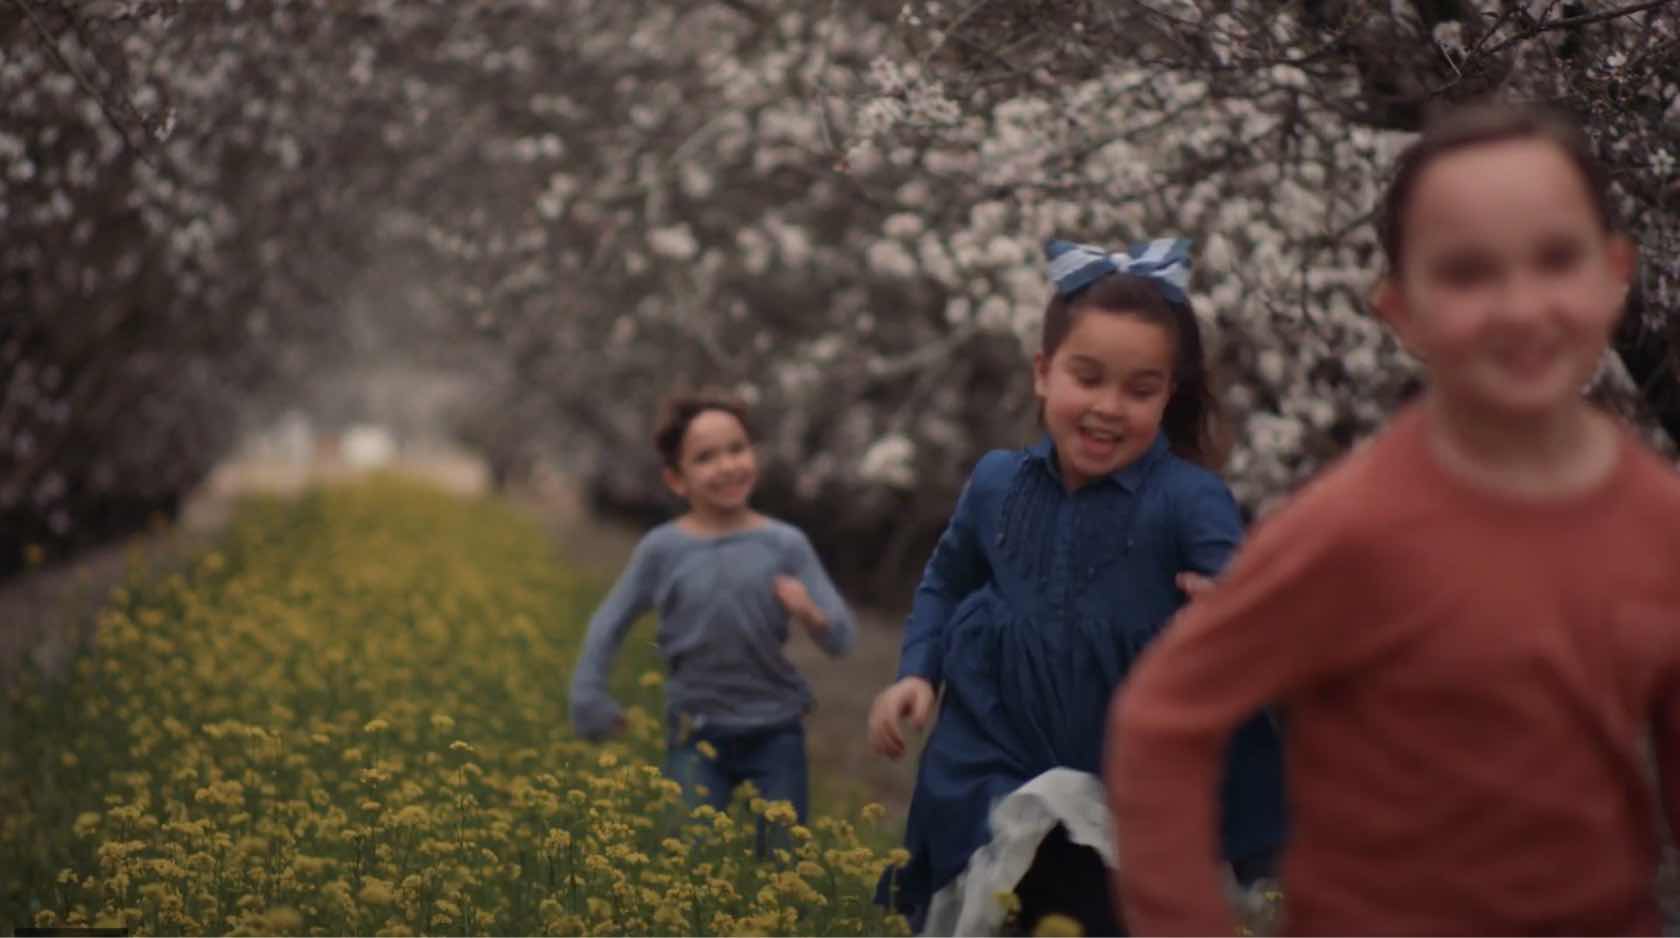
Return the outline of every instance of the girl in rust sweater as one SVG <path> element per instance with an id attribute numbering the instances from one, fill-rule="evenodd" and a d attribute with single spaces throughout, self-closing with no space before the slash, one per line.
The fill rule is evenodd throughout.
<path id="1" fill-rule="evenodd" d="M 1426 132 L 1401 159 L 1378 224 L 1389 269 L 1375 296 L 1376 309 L 1429 371 L 1428 389 L 1379 436 L 1340 461 L 1260 527 L 1217 587 L 1186 610 L 1140 661 L 1113 704 L 1105 776 L 1120 842 L 1117 890 L 1135 934 L 1231 934 L 1234 924 L 1215 865 L 1216 786 L 1225 739 L 1258 706 L 1275 702 L 1283 713 L 1293 833 L 1283 861 L 1286 931 L 1317 934 L 1657 934 L 1661 924 L 1653 887 L 1659 849 L 1642 745 L 1652 730 L 1671 827 L 1680 815 L 1680 477 L 1626 429 L 1582 399 L 1622 309 L 1636 253 L 1614 230 L 1604 174 L 1577 128 L 1545 112 L 1493 103 L 1451 113 Z"/>

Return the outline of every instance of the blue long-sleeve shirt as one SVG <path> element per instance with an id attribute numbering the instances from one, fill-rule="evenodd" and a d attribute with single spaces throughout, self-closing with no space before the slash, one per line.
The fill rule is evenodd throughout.
<path id="1" fill-rule="evenodd" d="M 589 739 L 606 735 L 622 712 L 606 687 L 611 664 L 631 625 L 650 608 L 660 611 L 656 642 L 668 673 L 665 691 L 668 722 L 746 731 L 799 719 L 812 704 L 809 685 L 784 653 L 791 618 L 773 591 L 775 577 L 786 574 L 800 580 L 830 625 L 817 641 L 833 657 L 848 653 L 855 639 L 854 619 L 804 533 L 785 522 L 769 519 L 759 527 L 718 535 L 691 534 L 674 521 L 659 525 L 642 538 L 617 582 L 592 617 L 570 687 L 570 716 L 576 732 Z"/>

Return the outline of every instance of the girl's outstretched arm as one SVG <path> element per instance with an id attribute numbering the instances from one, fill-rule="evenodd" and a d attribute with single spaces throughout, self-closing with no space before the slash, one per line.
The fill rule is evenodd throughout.
<path id="1" fill-rule="evenodd" d="M 614 732 L 622 718 L 622 709 L 611 696 L 607 686 L 613 660 L 630 626 L 652 606 L 656 588 L 655 535 L 651 533 L 638 543 L 627 566 L 605 599 L 591 617 L 581 653 L 573 673 L 569 695 L 569 711 L 574 730 L 585 739 L 598 740 Z"/>
<path id="2" fill-rule="evenodd" d="M 1009 454 L 999 451 L 982 458 L 959 495 L 956 507 L 929 560 L 914 596 L 912 608 L 905 625 L 898 678 L 920 677 L 936 688 L 941 684 L 943 639 L 945 627 L 961 601 L 984 583 L 988 574 L 988 561 L 977 533 L 982 489 L 989 477 L 1008 470 Z"/>
<path id="3" fill-rule="evenodd" d="M 877 753 L 897 760 L 907 748 L 900 724 L 907 720 L 919 730 L 925 727 L 932 715 L 941 678 L 945 628 L 961 601 L 985 582 L 990 568 L 978 533 L 983 490 L 993 478 L 1009 471 L 1010 455 L 999 450 L 982 458 L 963 488 L 954 511 L 925 568 L 904 630 L 898 679 L 878 695 L 872 704 L 867 723 L 870 742 Z"/>
<path id="4" fill-rule="evenodd" d="M 1111 711 L 1104 770 L 1120 853 L 1117 892 L 1132 930 L 1138 934 L 1234 934 L 1235 918 L 1226 900 L 1219 856 L 1219 787 L 1227 744 L 1234 731 L 1260 708 L 1335 666 L 1347 650 L 1344 631 L 1362 624 L 1352 612 L 1361 593 L 1359 549 L 1331 531 L 1322 514 L 1304 518 L 1296 513 L 1266 522 L 1238 556 L 1221 585 L 1186 608 L 1140 658 L 1117 695 Z"/>
<path id="5" fill-rule="evenodd" d="M 1652 721 L 1653 745 L 1664 817 L 1670 832 L 1676 842 L 1680 842 L 1680 673 L 1666 675 L 1666 699 L 1661 701 Z M 1671 628 L 1680 623 L 1680 614 L 1670 612 L 1664 625 Z"/>

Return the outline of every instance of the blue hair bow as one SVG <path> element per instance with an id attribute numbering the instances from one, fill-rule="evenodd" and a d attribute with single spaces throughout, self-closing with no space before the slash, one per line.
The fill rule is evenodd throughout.
<path id="1" fill-rule="evenodd" d="M 1144 276 L 1156 280 L 1169 300 L 1182 303 L 1187 301 L 1187 287 L 1190 270 L 1189 239 L 1171 238 L 1134 243 L 1123 252 L 1112 252 L 1090 245 L 1055 239 L 1045 242 L 1044 249 L 1048 264 L 1048 275 L 1058 295 L 1069 297 L 1110 273 L 1120 272 Z"/>

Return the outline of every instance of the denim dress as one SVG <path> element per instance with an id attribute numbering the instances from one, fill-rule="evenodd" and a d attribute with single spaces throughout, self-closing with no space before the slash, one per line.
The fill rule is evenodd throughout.
<path id="1" fill-rule="evenodd" d="M 943 692 L 937 721 L 922 754 L 905 833 L 909 862 L 884 874 L 876 900 L 904 912 L 918 928 L 931 896 L 961 873 L 973 852 L 989 840 L 988 816 L 991 805 L 1049 768 L 1065 767 L 1100 775 L 1109 700 L 1137 656 L 1187 599 L 1173 582 L 1178 572 L 1218 573 L 1231 557 L 1241 537 L 1240 510 L 1219 477 L 1172 454 L 1160 435 L 1140 459 L 1071 493 L 1062 484 L 1049 438 L 1023 451 L 992 451 L 979 461 L 924 572 L 905 630 L 899 676 L 922 676 Z M 1235 862 L 1264 861 L 1280 847 L 1286 828 L 1280 739 L 1268 717 L 1259 713 L 1233 737 L 1223 789 L 1225 857 Z"/>

